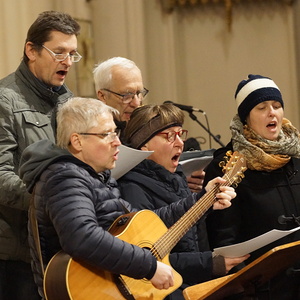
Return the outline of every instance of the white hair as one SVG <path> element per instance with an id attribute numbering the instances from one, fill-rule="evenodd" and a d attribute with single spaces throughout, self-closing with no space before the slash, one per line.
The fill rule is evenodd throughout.
<path id="1" fill-rule="evenodd" d="M 139 69 L 135 63 L 133 61 L 123 57 L 113 57 L 111 58 L 106 60 L 102 62 L 97 65 L 96 66 L 93 71 L 96 94 L 98 93 L 98 91 L 104 88 L 110 88 L 112 77 L 112 68 L 115 66 L 119 66 L 125 69 L 131 70 L 134 69 Z"/>

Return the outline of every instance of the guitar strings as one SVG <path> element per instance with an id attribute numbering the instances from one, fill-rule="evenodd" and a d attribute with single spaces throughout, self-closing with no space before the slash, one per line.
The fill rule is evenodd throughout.
<path id="1" fill-rule="evenodd" d="M 197 220 L 203 216 L 205 212 L 203 208 L 209 207 L 216 201 L 215 194 L 218 190 L 220 185 L 216 185 L 215 187 L 206 194 L 205 193 L 206 197 L 202 197 L 201 201 L 198 200 L 185 215 L 180 218 L 174 225 L 170 227 L 168 231 L 155 243 L 151 249 L 152 254 L 157 258 L 160 259 L 164 258 L 181 238 L 185 235 L 189 228 L 193 226 Z M 181 226 L 177 226 L 178 222 L 180 222 Z M 175 235 L 175 238 L 172 236 Z"/>
<path id="2" fill-rule="evenodd" d="M 207 210 L 216 200 L 215 194 L 218 192 L 220 186 L 229 186 L 237 181 L 237 177 L 231 176 L 231 175 L 239 165 L 237 162 L 232 169 L 229 169 L 229 172 L 222 177 L 227 181 L 224 183 L 215 185 L 214 188 L 205 194 L 174 224 L 170 227 L 168 231 L 156 242 L 150 250 L 157 259 L 161 259 L 165 257 L 176 244 L 193 225 L 205 214 Z M 235 173 L 238 174 L 238 172 Z"/>

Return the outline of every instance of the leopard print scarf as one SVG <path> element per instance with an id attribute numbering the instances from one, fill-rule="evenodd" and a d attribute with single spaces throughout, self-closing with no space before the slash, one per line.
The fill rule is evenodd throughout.
<path id="1" fill-rule="evenodd" d="M 300 158 L 300 150 L 299 133 L 297 129 L 293 126 L 289 120 L 284 118 L 282 124 L 282 128 L 276 141 L 265 139 L 258 135 L 250 128 L 246 125 L 243 125 L 238 115 L 236 115 L 230 123 L 230 127 L 232 134 L 232 138 L 233 150 L 241 153 L 245 156 L 247 163 L 247 167 L 252 170 L 263 171 L 271 171 L 282 167 L 290 161 L 291 157 Z"/>

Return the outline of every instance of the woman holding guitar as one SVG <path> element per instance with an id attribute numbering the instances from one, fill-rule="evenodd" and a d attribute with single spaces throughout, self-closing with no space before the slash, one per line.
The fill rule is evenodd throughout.
<path id="1" fill-rule="evenodd" d="M 223 173 L 219 165 L 228 150 L 238 151 L 245 156 L 247 167 L 245 177 L 236 189 L 237 197 L 230 208 L 223 212 L 214 212 L 210 214 L 207 220 L 209 236 L 212 248 L 238 243 L 248 240 L 274 229 L 287 230 L 300 226 L 300 153 L 299 132 L 284 116 L 284 104 L 280 90 L 272 79 L 259 75 L 249 75 L 247 79 L 240 82 L 236 90 L 235 97 L 238 109 L 238 113 L 231 122 L 230 127 L 232 134 L 231 142 L 225 147 L 215 151 L 213 160 L 207 168 L 205 182 Z M 267 284 L 256 291 L 253 296 L 257 299 L 300 299 L 300 271 L 299 266 L 294 266 L 275 277 Z M 300 240 L 300 230 L 287 236 L 252 253 L 248 263 L 277 246 Z"/>
<path id="2" fill-rule="evenodd" d="M 153 105 L 149 104 L 136 108 L 127 124 L 124 134 L 125 143 L 134 148 L 146 151 L 155 151 L 151 155 L 118 180 L 122 197 L 134 207 L 140 209 L 149 209 L 153 210 L 170 204 L 192 195 L 179 161 L 188 132 L 182 128 L 184 120 L 184 113 L 178 108 L 171 104 Z M 206 233 L 204 218 L 201 218 L 180 240 L 172 250 L 169 258 L 172 266 L 183 278 L 183 285 L 165 299 L 174 300 L 184 299 L 182 292 L 184 288 L 225 274 L 234 266 L 240 263 L 248 257 L 228 258 L 213 255 L 209 248 Z"/>

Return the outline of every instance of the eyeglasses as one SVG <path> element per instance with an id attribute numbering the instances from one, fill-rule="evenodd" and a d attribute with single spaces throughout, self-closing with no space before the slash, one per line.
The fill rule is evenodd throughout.
<path id="1" fill-rule="evenodd" d="M 43 44 L 42 47 L 48 51 L 51 56 L 57 61 L 61 62 L 65 60 L 68 56 L 69 58 L 70 56 L 71 62 L 79 62 L 81 60 L 82 56 L 76 51 L 73 53 L 69 53 L 65 54 L 61 53 L 55 53 L 45 46 Z"/>
<path id="2" fill-rule="evenodd" d="M 175 141 L 177 135 L 182 141 L 186 141 L 188 132 L 188 130 L 181 130 L 177 132 L 174 131 L 164 132 L 157 133 L 161 135 L 165 135 L 167 140 L 172 143 L 173 142 Z"/>
<path id="3" fill-rule="evenodd" d="M 148 89 L 144 88 L 142 89 L 144 90 L 138 91 L 135 93 L 129 93 L 131 92 L 124 94 L 120 94 L 112 91 L 108 89 L 102 89 L 104 90 L 118 96 L 122 98 L 122 102 L 125 104 L 127 104 L 131 102 L 134 98 L 136 95 L 140 100 L 144 100 L 142 99 L 145 98 L 149 91 Z"/>
<path id="4" fill-rule="evenodd" d="M 81 135 L 88 135 L 97 136 L 103 139 L 105 139 L 109 142 L 111 142 L 115 141 L 116 138 L 120 136 L 120 130 L 117 130 L 113 132 L 101 133 L 78 133 Z"/>

